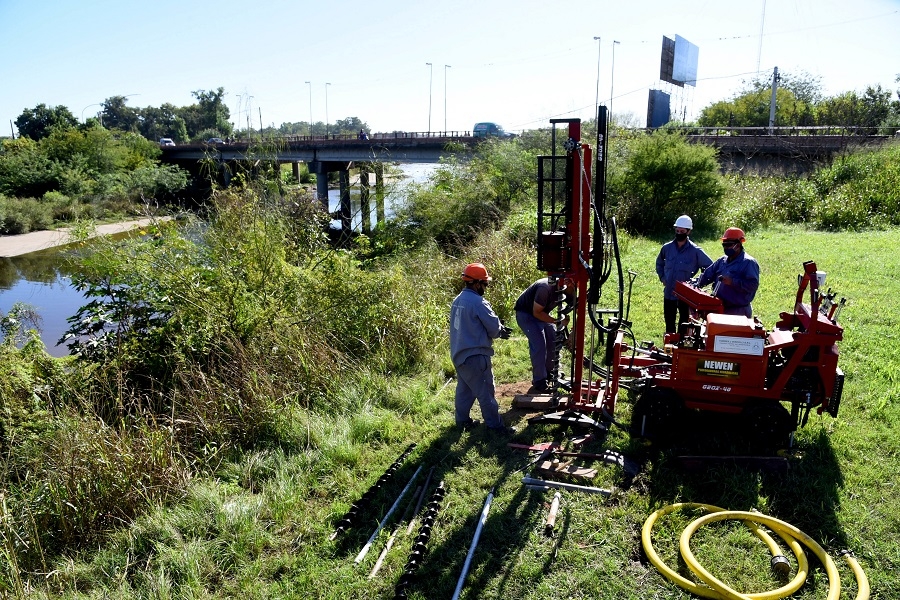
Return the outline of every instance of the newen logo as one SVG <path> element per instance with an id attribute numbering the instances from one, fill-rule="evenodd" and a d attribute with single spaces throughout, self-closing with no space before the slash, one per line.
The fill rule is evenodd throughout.
<path id="1" fill-rule="evenodd" d="M 698 360 L 697 367 L 697 374 L 705 376 L 728 378 L 738 378 L 740 375 L 740 364 L 733 361 L 723 361 L 707 359 Z"/>

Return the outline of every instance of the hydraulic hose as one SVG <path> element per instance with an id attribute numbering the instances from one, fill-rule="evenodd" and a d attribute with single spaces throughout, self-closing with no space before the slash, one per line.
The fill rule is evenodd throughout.
<path id="1" fill-rule="evenodd" d="M 707 504 L 691 503 L 679 503 L 660 508 L 647 518 L 642 529 L 642 545 L 649 560 L 664 576 L 684 589 L 696 595 L 715 600 L 773 600 L 786 597 L 797 591 L 805 581 L 809 570 L 807 557 L 802 547 L 803 544 L 816 555 L 825 567 L 829 582 L 828 600 L 837 600 L 840 595 L 840 578 L 834 561 L 817 542 L 791 524 L 760 513 L 743 511 L 731 511 Z M 787 570 L 789 566 L 776 542 L 760 525 L 767 527 L 779 535 L 791 549 L 797 560 L 797 573 L 792 580 L 780 588 L 767 592 L 743 594 L 732 589 L 709 573 L 696 559 L 690 549 L 690 538 L 697 529 L 708 523 L 728 519 L 740 520 L 767 545 L 772 556 L 773 569 Z M 682 557 L 688 567 L 705 585 L 701 585 L 682 576 L 666 565 L 655 551 L 651 537 L 653 527 L 662 516 L 680 509 L 702 509 L 709 513 L 691 522 L 681 534 L 679 545 Z M 870 591 L 868 581 L 864 572 L 850 551 L 843 554 L 857 581 L 857 600 L 868 600 Z"/>

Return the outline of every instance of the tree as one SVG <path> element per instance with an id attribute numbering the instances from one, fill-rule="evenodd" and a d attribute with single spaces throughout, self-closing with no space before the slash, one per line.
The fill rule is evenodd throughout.
<path id="1" fill-rule="evenodd" d="M 697 125 L 704 127 L 764 127 L 769 125 L 769 119 L 771 96 L 771 78 L 758 77 L 744 83 L 744 89 L 730 100 L 717 102 L 702 110 Z M 820 78 L 801 72 L 798 76 L 785 73 L 780 74 L 776 96 L 776 109 L 775 124 L 779 126 L 807 126 L 816 124 L 816 106 L 822 97 Z"/>
<path id="2" fill-rule="evenodd" d="M 49 107 L 42 103 L 33 110 L 27 109 L 15 120 L 15 124 L 20 134 L 36 141 L 40 140 L 50 135 L 53 130 L 72 128 L 79 123 L 66 106 Z"/>
<path id="3" fill-rule="evenodd" d="M 168 137 L 180 143 L 186 142 L 190 139 L 188 135 L 184 119 L 178 115 L 178 108 L 167 102 L 159 107 L 146 107 L 140 111 L 140 121 L 139 130 L 142 135 L 150 140 L 157 141 L 163 137 Z"/>
<path id="4" fill-rule="evenodd" d="M 681 214 L 693 215 L 696 229 L 713 226 L 724 190 L 719 174 L 715 148 L 690 144 L 682 134 L 661 129 L 650 135 L 640 135 L 628 141 L 622 169 L 611 175 L 608 182 L 609 196 L 617 219 L 629 231 L 639 234 L 648 234 L 671 231 L 671 224 Z"/>
<path id="5" fill-rule="evenodd" d="M 220 87 L 214 92 L 199 90 L 191 93 L 199 101 L 195 104 L 178 109 L 178 115 L 184 120 L 188 136 L 193 139 L 201 132 L 205 130 L 215 130 L 222 137 L 231 135 L 234 126 L 229 122 L 230 113 L 223 101 L 225 94 L 224 88 Z"/>
<path id="6" fill-rule="evenodd" d="M 126 96 L 114 96 L 105 100 L 102 104 L 103 108 L 102 113 L 102 122 L 104 126 L 110 129 L 118 129 L 124 131 L 138 132 L 139 128 L 139 110 L 126 106 Z"/>

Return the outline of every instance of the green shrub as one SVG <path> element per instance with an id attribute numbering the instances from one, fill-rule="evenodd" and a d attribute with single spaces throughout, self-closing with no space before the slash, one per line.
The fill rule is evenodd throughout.
<path id="1" fill-rule="evenodd" d="M 695 229 L 704 229 L 714 225 L 720 208 L 724 187 L 718 172 L 715 149 L 706 146 L 689 144 L 682 134 L 660 130 L 650 135 L 640 135 L 626 141 L 621 159 L 622 169 L 612 170 L 608 177 L 610 205 L 620 225 L 629 231 L 646 234 L 670 231 L 673 222 L 681 214 L 692 215 Z"/>

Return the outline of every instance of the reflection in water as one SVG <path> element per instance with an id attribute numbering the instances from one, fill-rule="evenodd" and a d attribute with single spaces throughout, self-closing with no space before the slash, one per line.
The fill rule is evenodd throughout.
<path id="1" fill-rule="evenodd" d="M 13 257 L 0 257 L 0 313 L 5 314 L 18 302 L 30 305 L 40 317 L 39 324 L 42 338 L 50 355 L 63 356 L 68 355 L 68 348 L 55 345 L 68 328 L 67 318 L 74 314 L 85 302 L 84 296 L 71 286 L 72 265 L 66 257 L 67 248 L 55 248 Z"/>

